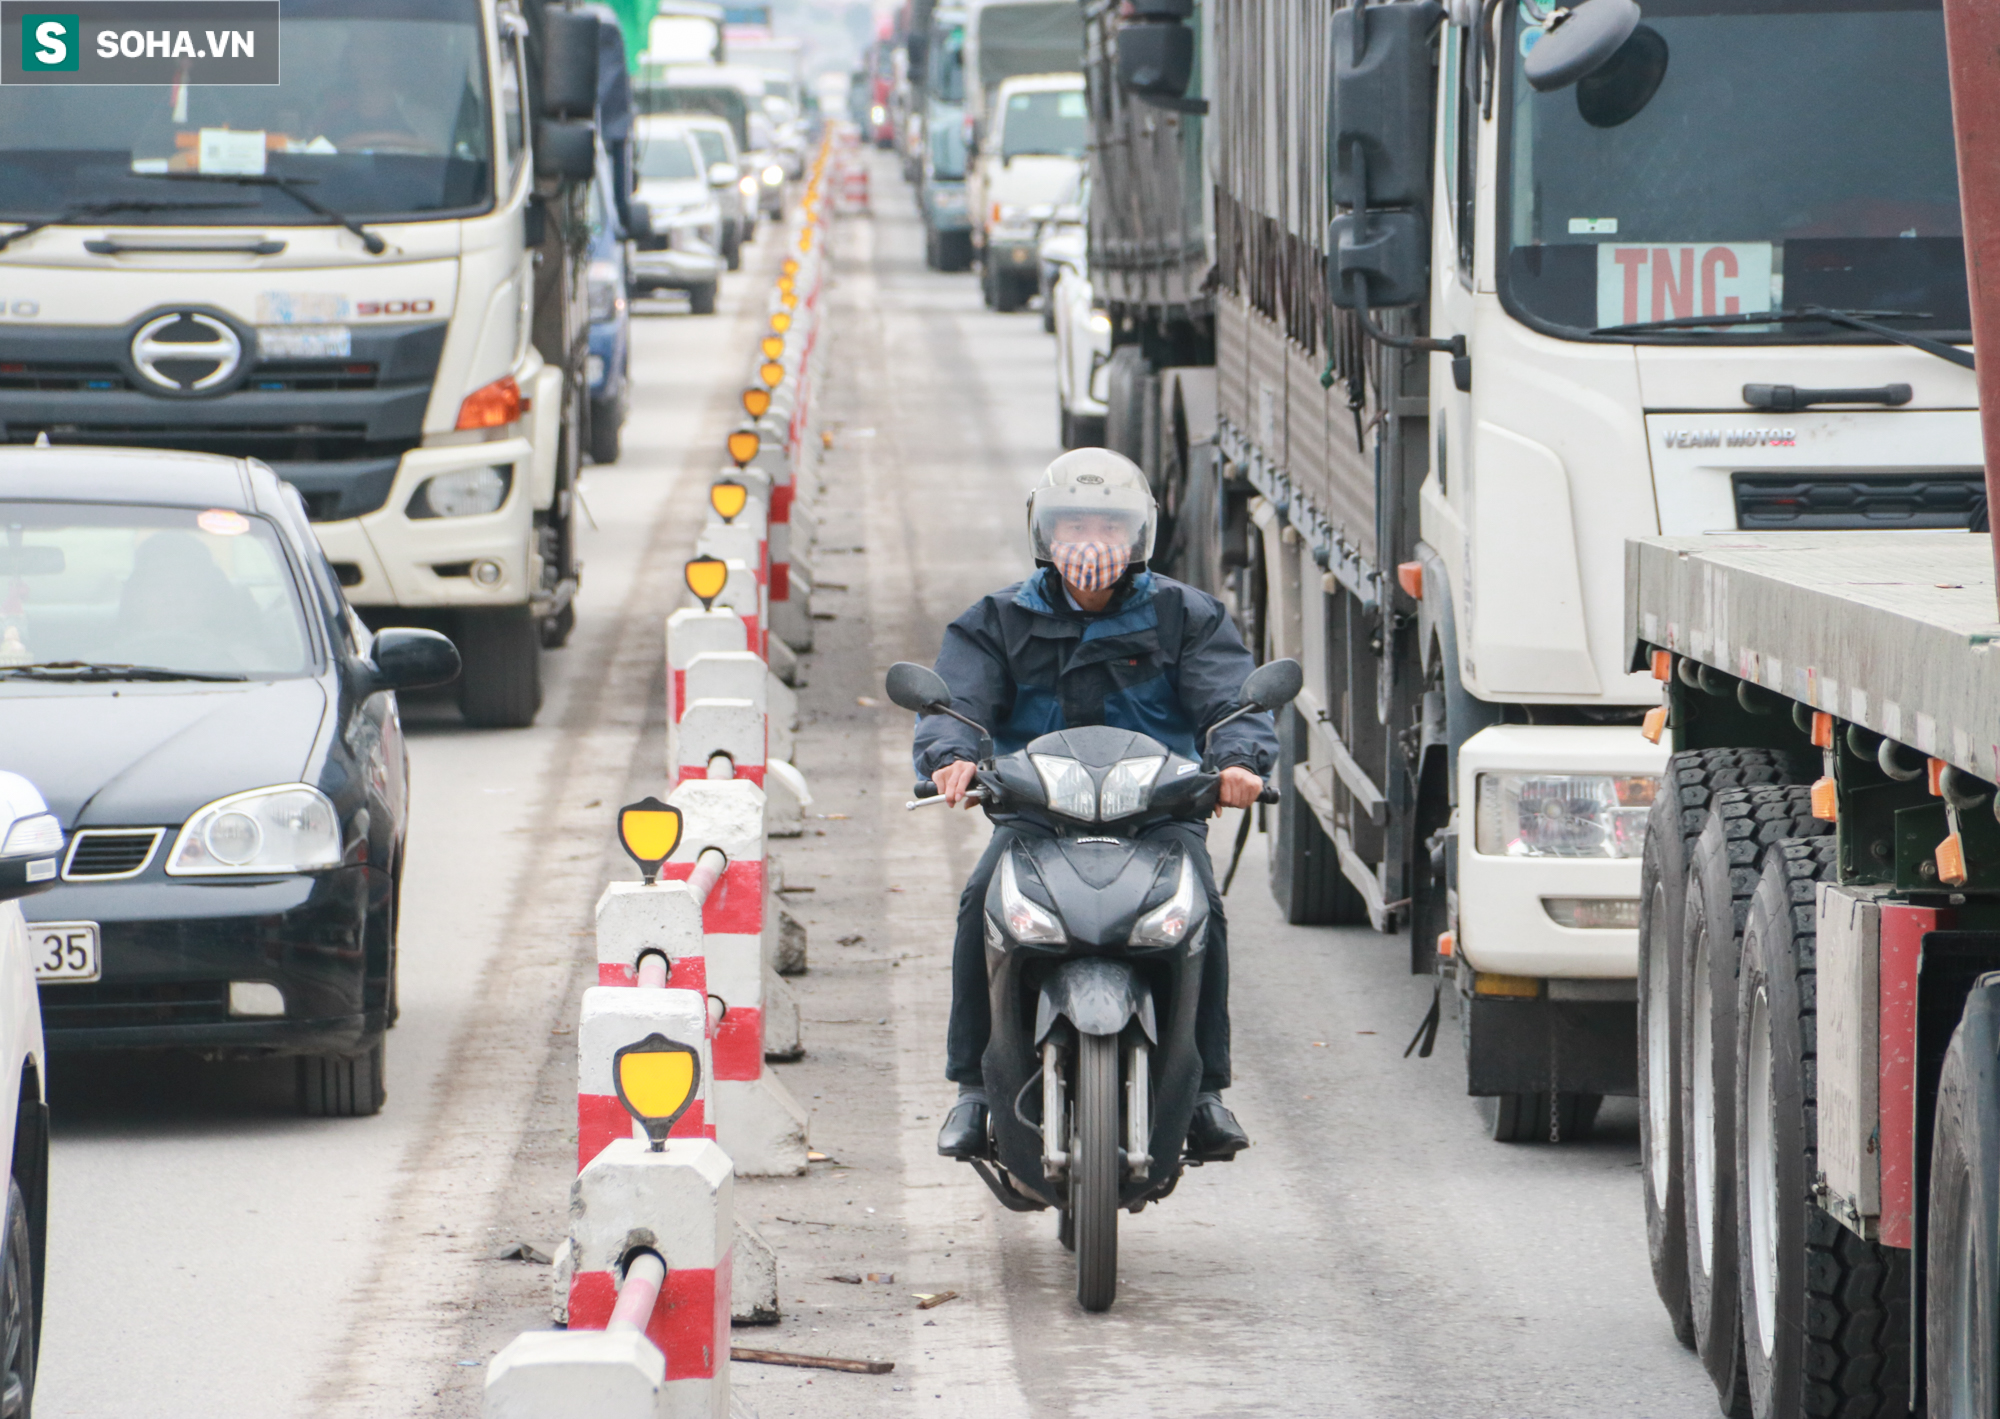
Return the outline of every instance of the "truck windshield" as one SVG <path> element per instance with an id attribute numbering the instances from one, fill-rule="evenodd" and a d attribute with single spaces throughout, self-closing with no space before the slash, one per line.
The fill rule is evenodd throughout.
<path id="1" fill-rule="evenodd" d="M 270 86 L 193 86 L 67 87 L 10 85 L 0 88 L 0 219 L 33 220 L 88 206 L 106 212 L 125 199 L 144 205 L 171 196 L 162 178 L 262 175 L 284 179 L 328 209 L 368 220 L 427 217 L 479 208 L 491 199 L 493 131 L 482 30 L 476 0 L 285 0 L 282 32 L 283 82 Z M 277 184 L 217 184 L 205 194 L 229 200 L 197 218 L 204 225 L 316 224 L 324 221 Z M 115 213 L 116 222 L 186 224 L 186 210 L 150 210 L 142 205 Z"/>
<path id="2" fill-rule="evenodd" d="M 1003 118 L 1002 160 L 1019 156 L 1048 155 L 1083 158 L 1087 137 L 1087 115 L 1085 97 L 1081 90 L 1015 93 L 1009 97 Z"/>
<path id="3" fill-rule="evenodd" d="M 933 40 L 931 52 L 932 60 L 930 87 L 934 98 L 945 103 L 962 104 L 964 100 L 964 29 L 962 25 L 955 25 L 947 30 L 940 31 Z"/>
<path id="4" fill-rule="evenodd" d="M 1892 312 L 1895 327 L 1969 337 L 1969 317 L 1942 13 L 1937 0 L 1645 0 L 1643 24 L 1609 65 L 1571 89 L 1537 94 L 1515 71 L 1510 77 L 1502 191 L 1503 297 L 1514 314 L 1559 334 L 1651 321 L 1813 306 Z M 1785 341 L 1877 339 L 1831 325 L 1820 331 L 1796 323 L 1663 332 L 1645 339 Z M 1506 52 L 1523 55 L 1539 39 L 1549 0 L 1515 0 Z"/>
<path id="5" fill-rule="evenodd" d="M 964 133 L 962 110 L 956 105 L 937 104 L 933 106 L 927 122 L 931 155 L 931 178 L 948 181 L 960 181 L 965 178 L 967 154 Z"/>

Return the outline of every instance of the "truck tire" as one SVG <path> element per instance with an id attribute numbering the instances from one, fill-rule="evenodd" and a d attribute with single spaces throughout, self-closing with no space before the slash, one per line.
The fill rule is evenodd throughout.
<path id="1" fill-rule="evenodd" d="M 1736 1006 L 1742 932 L 1765 853 L 1787 838 L 1808 836 L 1829 826 L 1811 818 L 1808 786 L 1770 784 L 1710 792 L 1707 819 L 1690 853 L 1682 916 L 1680 978 L 1685 984 L 1681 1006 L 1680 1126 L 1683 1145 L 1682 1187 L 1690 1312 L 1696 1350 L 1716 1387 L 1723 1414 L 1749 1419 L 1740 1317 L 1734 1205 Z"/>
<path id="2" fill-rule="evenodd" d="M 1743 935 L 1736 1015 L 1736 1213 L 1745 1373 L 1753 1413 L 1760 1416 L 1901 1416 L 1907 1409 L 1910 1358 L 1908 1251 L 1864 1241 L 1816 1204 L 1812 1196 L 1817 1161 L 1815 1039 L 1815 886 L 1837 876 L 1837 840 L 1826 835 L 1783 842 L 1766 854 Z"/>
<path id="3" fill-rule="evenodd" d="M 941 232 L 938 237 L 938 268 L 943 271 L 961 273 L 969 270 L 973 263 L 973 249 L 970 231 Z"/>
<path id="4" fill-rule="evenodd" d="M 1638 981 L 1639 1088 L 1642 1174 L 1650 1260 L 1657 1293 L 1672 1322 L 1676 1338 L 1691 1348 L 1695 1345 L 1688 1282 L 1680 1109 L 1682 984 L 1681 949 L 1687 866 L 1695 840 L 1708 819 L 1711 798 L 1723 789 L 1754 784 L 1799 782 L 1804 771 L 1787 753 L 1765 749 L 1707 749 L 1672 755 L 1649 818 L 1642 861 Z"/>
<path id="5" fill-rule="evenodd" d="M 300 1113 L 309 1117 L 366 1117 L 379 1113 L 387 1098 L 384 1077 L 385 1045 L 380 1035 L 356 1053 L 300 1056 L 296 1061 L 297 1102 Z"/>
<path id="6" fill-rule="evenodd" d="M 615 404 L 609 401 L 593 401 L 590 407 L 589 426 L 589 454 L 594 464 L 607 465 L 616 463 L 621 453 L 622 431 L 622 416 Z"/>
<path id="7" fill-rule="evenodd" d="M 1365 900 L 1342 873 L 1334 845 L 1311 808 L 1303 801 L 1293 781 L 1293 767 L 1299 760 L 1307 730 L 1299 711 L 1288 707 L 1278 717 L 1280 752 L 1275 781 L 1282 796 L 1273 811 L 1276 823 L 1269 849 L 1270 886 L 1275 899 L 1287 922 L 1294 925 L 1361 925 L 1369 922 Z"/>
<path id="8" fill-rule="evenodd" d="M 1520 1143 L 1544 1141 L 1551 1143 L 1575 1142 L 1587 1137 L 1603 1100 L 1601 1095 L 1563 1091 L 1555 1093 L 1521 1093 L 1479 1097 L 1475 1100 L 1488 1136 L 1495 1142 Z"/>
<path id="9" fill-rule="evenodd" d="M 939 234 L 927 224 L 925 230 L 924 254 L 926 268 L 933 270 L 941 269 Z"/>
<path id="10" fill-rule="evenodd" d="M 689 296 L 691 313 L 695 315 L 713 315 L 716 310 L 718 282 L 711 282 L 689 289 Z"/>
<path id="11" fill-rule="evenodd" d="M 742 236 L 733 234 L 725 241 L 722 252 L 727 270 L 736 272 L 741 266 L 741 254 Z"/>
<path id="12" fill-rule="evenodd" d="M 463 718 L 473 727 L 516 728 L 531 725 L 542 704 L 541 662 L 542 634 L 530 607 L 518 606 L 460 613 L 453 638 L 463 659 L 457 698 Z"/>
<path id="13" fill-rule="evenodd" d="M 1018 273 L 1001 269 L 994 274 L 994 308 L 1001 313 L 1017 313 L 1025 308 L 1032 288 Z"/>
<path id="14" fill-rule="evenodd" d="M 1975 981 L 1945 1056 L 1938 1087 L 1930 1168 L 1926 1278 L 1926 1363 L 1929 1412 L 1941 1419 L 1966 1419 L 1993 1414 L 2000 1399 L 2000 1304 L 1996 1304 L 1994 1281 L 2000 1274 L 2000 972 Z"/>

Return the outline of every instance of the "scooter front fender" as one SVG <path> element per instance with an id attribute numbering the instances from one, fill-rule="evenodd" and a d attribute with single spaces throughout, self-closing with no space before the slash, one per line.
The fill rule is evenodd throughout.
<path id="1" fill-rule="evenodd" d="M 1151 989 L 1127 962 L 1099 957 L 1082 957 L 1062 963 L 1041 983 L 1033 1043 L 1039 1049 L 1058 1019 L 1067 1019 L 1081 1035 L 1112 1036 L 1121 1033 L 1127 1022 L 1136 1018 L 1149 1043 L 1157 1046 L 1159 1041 Z"/>

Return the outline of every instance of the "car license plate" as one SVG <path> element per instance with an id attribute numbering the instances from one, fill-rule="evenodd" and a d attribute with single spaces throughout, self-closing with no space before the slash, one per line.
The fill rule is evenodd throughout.
<path id="1" fill-rule="evenodd" d="M 37 981 L 64 982 L 90 982 L 101 977 L 100 929 L 96 922 L 44 922 L 28 924 Z"/>

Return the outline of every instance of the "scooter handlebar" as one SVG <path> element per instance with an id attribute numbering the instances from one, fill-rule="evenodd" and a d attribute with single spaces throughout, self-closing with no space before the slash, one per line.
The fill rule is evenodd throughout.
<path id="1" fill-rule="evenodd" d="M 1276 787 L 1268 785 L 1260 793 L 1257 800 L 1258 804 L 1278 804 L 1281 800 L 1281 795 Z"/>

